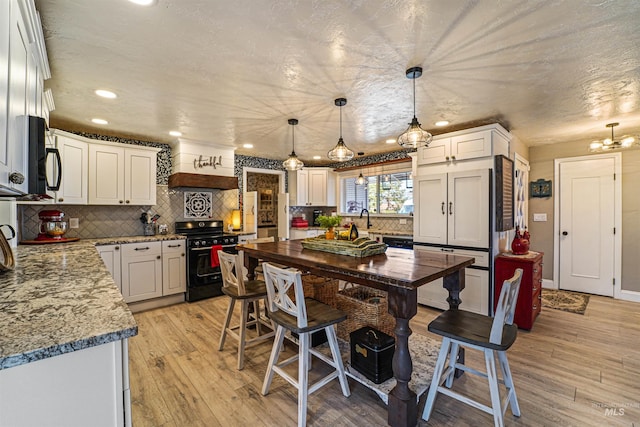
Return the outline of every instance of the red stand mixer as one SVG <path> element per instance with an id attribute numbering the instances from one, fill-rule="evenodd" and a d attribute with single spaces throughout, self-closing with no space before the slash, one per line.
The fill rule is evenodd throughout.
<path id="1" fill-rule="evenodd" d="M 35 240 L 42 241 L 61 240 L 65 240 L 63 236 L 66 232 L 68 228 L 68 224 L 64 217 L 65 217 L 65 213 L 58 210 L 44 210 L 39 212 L 40 226 L 39 233 Z"/>

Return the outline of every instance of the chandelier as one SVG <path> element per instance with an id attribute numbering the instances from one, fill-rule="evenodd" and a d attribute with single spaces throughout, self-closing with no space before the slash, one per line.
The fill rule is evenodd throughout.
<path id="1" fill-rule="evenodd" d="M 632 136 L 624 136 L 619 140 L 614 139 L 614 128 L 620 124 L 616 122 L 607 124 L 606 127 L 611 128 L 611 138 L 607 138 L 601 141 L 594 141 L 590 144 L 589 149 L 590 152 L 600 152 L 624 148 L 628 148 L 634 145 L 638 145 L 638 141 Z"/>

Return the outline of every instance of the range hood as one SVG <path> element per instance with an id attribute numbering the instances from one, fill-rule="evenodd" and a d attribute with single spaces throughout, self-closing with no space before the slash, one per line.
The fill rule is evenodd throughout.
<path id="1" fill-rule="evenodd" d="M 238 178 L 234 176 L 234 177 L 215 175 L 199 174 L 179 172 L 169 176 L 168 188 L 175 188 L 185 187 L 190 188 L 200 188 L 225 190 L 238 189 Z"/>

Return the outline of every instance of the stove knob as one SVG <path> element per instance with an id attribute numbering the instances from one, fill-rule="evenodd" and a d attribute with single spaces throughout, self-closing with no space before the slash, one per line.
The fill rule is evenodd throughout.
<path id="1" fill-rule="evenodd" d="M 192 243 L 196 246 L 199 246 L 200 244 L 200 242 L 199 241 L 195 241 Z"/>
<path id="2" fill-rule="evenodd" d="M 229 239 L 228 238 L 224 238 L 223 240 L 224 244 L 228 244 L 229 243 Z"/>

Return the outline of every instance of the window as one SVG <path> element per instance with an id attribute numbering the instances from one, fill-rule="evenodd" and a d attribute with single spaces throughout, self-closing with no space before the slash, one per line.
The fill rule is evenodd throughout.
<path id="1" fill-rule="evenodd" d="M 341 192 L 340 209 L 342 213 L 360 213 L 365 207 L 370 213 L 391 214 L 413 214 L 413 183 L 410 171 L 398 171 L 366 177 L 367 184 L 363 185 L 355 185 L 356 177 L 352 176 L 341 178 Z"/>

